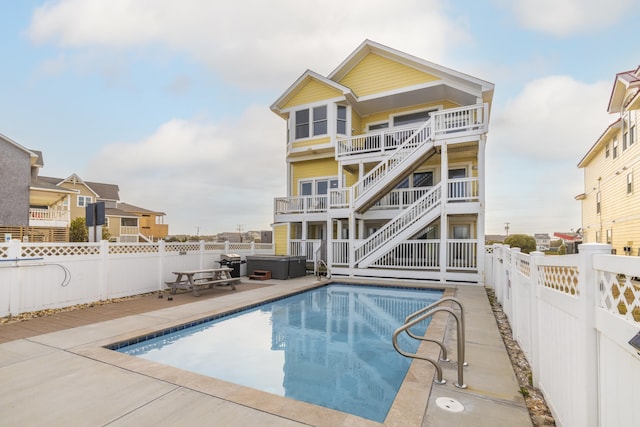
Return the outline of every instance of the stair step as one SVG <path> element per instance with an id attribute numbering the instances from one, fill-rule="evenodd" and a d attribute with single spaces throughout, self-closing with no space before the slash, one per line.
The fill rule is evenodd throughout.
<path id="1" fill-rule="evenodd" d="M 262 280 L 260 281 L 272 279 L 271 278 L 271 271 L 261 270 L 254 270 L 252 274 L 249 277 L 249 279 L 254 280 Z"/>

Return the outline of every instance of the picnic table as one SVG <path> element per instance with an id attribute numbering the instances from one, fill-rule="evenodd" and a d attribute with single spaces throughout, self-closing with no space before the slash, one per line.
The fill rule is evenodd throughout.
<path id="1" fill-rule="evenodd" d="M 230 273 L 233 269 L 224 267 L 218 268 L 183 271 L 176 271 L 172 273 L 176 275 L 176 280 L 164 282 L 170 289 L 170 294 L 175 294 L 178 289 L 183 289 L 192 290 L 194 296 L 199 296 L 198 288 L 207 284 L 210 289 L 214 286 L 230 286 L 232 290 L 236 289 L 235 284 L 240 282 L 241 278 L 233 278 Z"/>

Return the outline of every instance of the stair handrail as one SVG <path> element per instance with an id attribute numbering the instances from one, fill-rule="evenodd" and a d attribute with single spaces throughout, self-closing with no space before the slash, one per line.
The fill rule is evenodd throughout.
<path id="1" fill-rule="evenodd" d="M 353 202 L 364 194 L 387 173 L 394 168 L 409 156 L 409 154 L 423 143 L 426 143 L 431 140 L 431 131 L 433 120 L 434 119 L 430 118 L 400 145 L 396 148 L 394 152 L 382 161 L 374 168 L 366 174 L 351 187 L 355 189 Z M 417 137 L 423 132 L 427 133 L 421 141 L 417 141 Z"/>
<path id="2" fill-rule="evenodd" d="M 460 318 L 454 310 L 448 307 L 435 306 L 430 308 L 425 312 L 419 315 L 414 316 L 410 315 L 411 320 L 405 323 L 394 331 L 392 341 L 395 350 L 400 354 L 406 357 L 428 361 L 436 368 L 436 379 L 433 381 L 439 384 L 443 384 L 447 382 L 442 377 L 442 369 L 437 361 L 425 356 L 421 356 L 416 353 L 410 353 L 403 350 L 399 347 L 397 339 L 400 333 L 408 331 L 412 327 L 441 311 L 447 312 L 453 316 L 456 321 L 457 335 L 457 370 L 458 378 L 454 386 L 463 389 L 467 388 L 463 378 L 463 367 L 467 365 L 464 361 L 465 357 L 465 348 L 463 339 L 464 335 L 462 328 L 462 323 Z"/>
<path id="3" fill-rule="evenodd" d="M 356 250 L 356 262 L 360 262 L 365 257 L 373 250 L 386 242 L 400 231 L 412 224 L 428 210 L 433 209 L 441 199 L 441 182 L 434 186 L 430 190 L 420 197 L 412 204 L 397 215 L 364 241 Z M 365 252 L 362 254 L 358 253 Z"/>

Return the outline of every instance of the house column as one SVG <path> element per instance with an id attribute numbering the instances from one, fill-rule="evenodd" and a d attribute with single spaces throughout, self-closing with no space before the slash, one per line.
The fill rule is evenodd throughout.
<path id="1" fill-rule="evenodd" d="M 440 282 L 446 282 L 446 274 L 448 262 L 448 224 L 447 211 L 448 189 L 448 154 L 446 141 L 442 141 L 441 146 L 441 202 L 440 225 L 440 249 L 439 253 L 440 269 Z"/>
<path id="2" fill-rule="evenodd" d="M 478 178 L 478 189 L 479 209 L 477 217 L 477 222 L 476 226 L 477 230 L 476 234 L 477 238 L 477 250 L 476 254 L 478 277 L 478 284 L 484 287 L 485 281 L 485 199 L 486 165 L 485 161 L 486 135 L 480 135 L 477 163 L 478 161 L 478 168 L 477 172 Z"/>
<path id="3" fill-rule="evenodd" d="M 349 222 L 348 226 L 349 228 L 349 271 L 350 269 L 349 275 L 353 277 L 353 270 L 355 267 L 355 240 L 356 222 L 354 212 L 350 213 L 348 220 Z"/>

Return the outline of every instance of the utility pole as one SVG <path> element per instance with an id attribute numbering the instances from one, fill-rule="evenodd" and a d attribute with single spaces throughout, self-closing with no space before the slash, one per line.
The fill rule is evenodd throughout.
<path id="1" fill-rule="evenodd" d="M 200 226 L 196 226 L 196 236 L 200 236 L 199 235 Z"/>
<path id="2" fill-rule="evenodd" d="M 506 222 L 505 225 L 505 229 L 507 237 L 509 236 L 509 227 L 510 223 L 508 222 Z"/>

